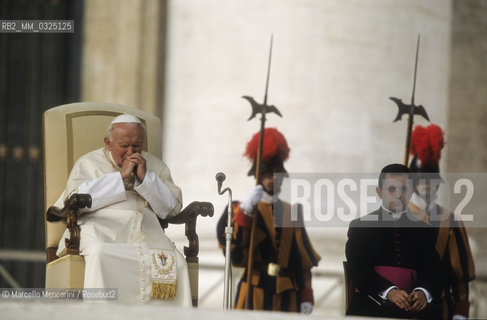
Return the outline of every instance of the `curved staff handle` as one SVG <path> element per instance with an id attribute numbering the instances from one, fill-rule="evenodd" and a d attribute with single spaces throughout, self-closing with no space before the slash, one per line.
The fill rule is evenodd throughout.
<path id="1" fill-rule="evenodd" d="M 226 177 L 224 173 L 220 172 L 216 174 L 217 185 L 218 187 L 218 194 L 222 196 L 225 192 L 229 193 L 228 201 L 227 218 L 227 226 L 225 229 L 225 238 L 226 242 L 225 249 L 225 266 L 224 285 L 223 308 L 228 310 L 231 309 L 232 301 L 232 282 L 231 261 L 230 252 L 233 229 L 231 224 L 232 204 L 232 192 L 230 188 L 226 188 L 222 190 L 222 184 Z"/>

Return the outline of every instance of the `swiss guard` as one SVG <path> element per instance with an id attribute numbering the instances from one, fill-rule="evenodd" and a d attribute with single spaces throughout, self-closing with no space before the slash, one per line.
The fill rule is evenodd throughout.
<path id="1" fill-rule="evenodd" d="M 444 134 L 441 128 L 434 123 L 426 127 L 416 126 L 412 133 L 411 139 L 410 152 L 413 158 L 410 164 L 410 169 L 414 176 L 414 192 L 409 203 L 410 210 L 416 215 L 433 226 L 436 242 L 436 249 L 441 259 L 442 286 L 443 290 L 441 299 L 443 319 L 467 319 L 469 315 L 469 282 L 475 278 L 474 264 L 468 240 L 467 232 L 462 221 L 456 220 L 451 212 L 445 212 L 445 208 L 437 204 L 437 193 L 443 181 L 440 175 L 439 164 L 442 149 L 444 145 Z"/>
<path id="2" fill-rule="evenodd" d="M 233 234 L 231 248 L 231 259 L 232 265 L 245 268 L 237 289 L 235 305 L 236 309 L 283 311 L 307 313 L 312 313 L 314 300 L 311 282 L 311 268 L 317 265 L 321 258 L 313 248 L 302 223 L 284 227 L 275 225 L 275 216 L 290 217 L 292 205 L 279 199 L 279 193 L 283 176 L 288 176 L 283 164 L 288 158 L 290 150 L 284 136 L 276 128 L 265 128 L 260 167 L 260 177 L 258 183 L 241 202 L 235 200 L 232 204 L 232 218 Z M 258 131 L 246 145 L 245 155 L 253 164 L 247 175 L 256 176 L 256 162 L 259 145 L 259 139 L 260 133 Z M 224 230 L 227 215 L 223 214 L 218 224 L 217 233 L 221 248 L 225 247 Z M 300 212 L 300 206 L 295 208 Z"/>

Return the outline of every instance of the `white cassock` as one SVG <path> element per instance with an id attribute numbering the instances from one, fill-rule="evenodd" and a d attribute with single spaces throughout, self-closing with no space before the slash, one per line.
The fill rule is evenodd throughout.
<path id="1" fill-rule="evenodd" d="M 64 200 L 74 193 L 86 193 L 92 196 L 92 207 L 84 210 L 78 221 L 81 229 L 80 254 L 84 256 L 86 265 L 84 283 L 84 288 L 118 288 L 118 297 L 120 302 L 149 302 L 155 297 L 163 298 L 156 300 L 183 306 L 191 306 L 191 297 L 188 273 L 185 259 L 165 234 L 160 225 L 157 217 L 163 219 L 176 215 L 181 209 L 181 191 L 173 182 L 168 168 L 161 160 L 143 151 L 142 155 L 146 161 L 147 173 L 142 183 L 133 177 L 124 181 L 117 166 L 106 148 L 101 148 L 79 158 L 74 165 L 69 177 L 66 189 L 55 205 L 62 208 Z M 66 254 L 64 239 L 70 237 L 67 229 L 59 244 L 57 255 L 61 256 Z"/>

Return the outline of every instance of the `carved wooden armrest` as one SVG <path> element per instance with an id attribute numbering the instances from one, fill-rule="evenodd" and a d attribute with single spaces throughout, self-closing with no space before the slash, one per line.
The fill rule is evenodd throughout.
<path id="1" fill-rule="evenodd" d="M 66 219 L 66 223 L 70 233 L 70 239 L 65 238 L 65 242 L 68 254 L 79 254 L 80 236 L 80 228 L 77 223 L 78 217 L 78 210 L 86 207 L 90 208 L 92 203 L 91 195 L 87 194 L 74 194 L 66 200 L 62 209 L 54 206 L 49 207 L 46 214 L 47 221 L 54 222 Z"/>
<path id="2" fill-rule="evenodd" d="M 161 227 L 165 230 L 168 226 L 168 224 L 185 224 L 185 234 L 188 239 L 189 243 L 188 247 L 184 246 L 184 253 L 188 262 L 198 262 L 199 243 L 197 234 L 196 233 L 196 220 L 198 215 L 212 217 L 214 212 L 214 206 L 209 202 L 198 202 L 196 201 L 191 203 L 187 206 L 177 215 L 168 219 L 164 220 L 160 220 Z"/>

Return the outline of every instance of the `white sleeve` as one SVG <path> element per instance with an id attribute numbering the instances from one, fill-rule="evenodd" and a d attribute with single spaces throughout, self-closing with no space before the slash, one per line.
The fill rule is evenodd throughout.
<path id="1" fill-rule="evenodd" d="M 383 292 L 379 293 L 378 295 L 383 299 L 387 299 L 387 294 L 393 289 L 398 289 L 398 287 L 396 286 L 391 286 Z M 432 297 L 429 292 L 425 289 L 421 287 L 418 287 L 413 290 L 413 291 L 418 290 L 420 290 L 424 292 L 426 298 L 428 303 L 429 303 L 432 301 Z"/>
<path id="2" fill-rule="evenodd" d="M 135 183 L 134 190 L 138 192 L 149 204 L 158 217 L 165 219 L 170 212 L 174 209 L 177 204 L 177 200 L 173 194 L 170 190 L 161 180 L 155 173 L 151 171 L 147 171 L 143 182 L 141 183 L 137 180 Z"/>
<path id="3" fill-rule="evenodd" d="M 92 204 L 91 208 L 82 209 L 81 212 L 91 212 L 117 202 L 126 200 L 125 188 L 123 182 L 120 172 L 112 172 L 104 175 L 98 178 L 86 180 L 77 189 L 77 193 L 90 194 L 92 199 Z"/>
<path id="4" fill-rule="evenodd" d="M 430 303 L 432 301 L 432 297 L 430 293 L 425 289 L 421 287 L 417 287 L 412 290 L 414 291 L 420 290 L 424 293 L 428 303 Z"/>
<path id="5" fill-rule="evenodd" d="M 377 294 L 382 298 L 382 299 L 387 300 L 387 294 L 393 289 L 400 289 L 396 286 L 392 286 L 390 287 L 384 291 Z"/>

